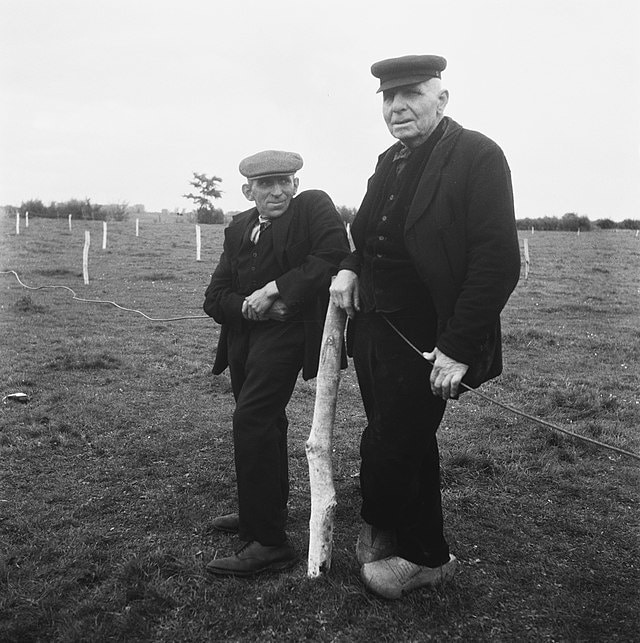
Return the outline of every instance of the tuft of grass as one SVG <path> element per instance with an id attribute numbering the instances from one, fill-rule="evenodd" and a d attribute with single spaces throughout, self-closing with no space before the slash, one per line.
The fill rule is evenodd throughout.
<path id="1" fill-rule="evenodd" d="M 102 352 L 97 354 L 67 353 L 56 355 L 47 365 L 48 369 L 55 370 L 80 371 L 87 370 L 116 369 L 120 368 L 122 364 L 122 360 L 106 352 Z"/>
<path id="2" fill-rule="evenodd" d="M 38 314 L 47 312 L 47 307 L 43 305 L 34 302 L 29 294 L 27 294 L 18 298 L 13 305 L 13 309 L 19 313 L 32 314 Z"/>

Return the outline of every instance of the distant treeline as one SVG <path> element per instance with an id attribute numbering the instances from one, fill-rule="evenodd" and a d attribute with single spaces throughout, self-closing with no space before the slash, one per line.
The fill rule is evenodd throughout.
<path id="1" fill-rule="evenodd" d="M 129 208 L 127 203 L 101 205 L 93 203 L 88 199 L 73 199 L 62 202 L 51 202 L 48 206 L 38 199 L 34 199 L 22 203 L 19 207 L 5 205 L 4 210 L 11 216 L 15 216 L 16 210 L 23 214 L 28 211 L 31 217 L 64 218 L 71 214 L 74 219 L 123 221 L 129 218 Z M 592 221 L 587 217 L 572 213 L 567 213 L 560 217 L 549 217 L 517 219 L 516 223 L 519 230 L 560 231 L 582 231 L 619 229 L 624 230 L 640 230 L 640 219 L 626 219 L 620 222 L 605 218 Z M 197 223 L 224 223 L 225 219 L 222 209 L 215 209 L 210 213 L 198 212 Z M 341 205 L 336 207 L 345 223 L 351 223 L 357 212 L 357 208 Z"/>
<path id="2" fill-rule="evenodd" d="M 520 230 L 530 230 L 531 228 L 542 231 L 578 231 L 605 230 L 618 229 L 635 230 L 640 229 L 640 220 L 625 219 L 619 223 L 610 219 L 599 219 L 593 222 L 587 216 L 579 216 L 574 213 L 567 213 L 560 217 L 550 217 L 517 219 L 517 228 Z"/>
<path id="3" fill-rule="evenodd" d="M 11 206 L 4 206 L 5 211 L 11 216 L 15 216 L 16 210 L 23 215 L 28 212 L 30 217 L 59 218 L 67 218 L 70 214 L 75 219 L 122 221 L 128 219 L 128 204 L 124 203 L 103 205 L 91 203 L 90 199 L 73 199 L 62 202 L 51 202 L 48 206 L 38 199 L 33 199 L 22 203 L 19 207 Z"/>

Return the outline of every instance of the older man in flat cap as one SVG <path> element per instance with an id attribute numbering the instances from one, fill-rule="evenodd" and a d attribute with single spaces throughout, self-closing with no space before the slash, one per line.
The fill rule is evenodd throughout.
<path id="1" fill-rule="evenodd" d="M 233 432 L 239 511 L 217 517 L 213 522 L 215 529 L 238 534 L 244 545 L 233 555 L 211 561 L 207 567 L 209 572 L 219 575 L 247 576 L 266 571 L 277 571 L 289 568 L 296 562 L 296 554 L 288 540 L 285 528 L 289 488 L 287 448 L 288 421 L 285 411 L 301 369 L 305 380 L 316 375 L 330 280 L 349 251 L 345 228 L 329 196 L 320 190 L 305 191 L 296 196 L 299 179 L 294 175 L 304 163 L 297 153 L 267 150 L 244 159 L 238 168 L 247 181 L 241 190 L 256 206 L 237 215 L 225 231 L 223 251 L 205 295 L 204 311 L 222 325 L 213 371 L 218 374 L 229 367 L 236 406 L 233 418 Z"/>
<path id="2" fill-rule="evenodd" d="M 484 135 L 465 129 L 444 114 L 449 95 L 440 78 L 447 62 L 441 56 L 421 55 L 382 60 L 370 69 L 381 85 L 383 117 L 392 136 L 399 140 L 381 155 L 351 229 L 355 250 L 344 262 L 330 289 L 333 302 L 349 313 L 348 348 L 353 356 L 368 422 L 361 440 L 362 526 L 356 548 L 364 585 L 374 593 L 393 600 L 418 587 L 439 584 L 453 575 L 456 563 L 444 537 L 436 434 L 448 399 L 459 396 L 461 382 L 473 388 L 498 375 L 502 370 L 499 316 L 519 278 L 520 261 L 515 222 L 510 170 L 500 147 Z M 425 353 L 418 355 L 400 334 Z"/>

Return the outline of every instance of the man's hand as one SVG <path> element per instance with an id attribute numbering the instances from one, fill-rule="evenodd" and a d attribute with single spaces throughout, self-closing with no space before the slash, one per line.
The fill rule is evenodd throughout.
<path id="1" fill-rule="evenodd" d="M 242 308 L 242 314 L 245 319 L 256 321 L 264 319 L 267 312 L 279 295 L 279 292 L 275 281 L 271 281 L 262 288 L 255 291 L 245 298 Z"/>
<path id="2" fill-rule="evenodd" d="M 268 310 L 264 317 L 265 318 L 270 320 L 281 321 L 285 321 L 291 316 L 291 312 L 287 306 L 281 298 L 277 298 L 272 305 Z"/>
<path id="3" fill-rule="evenodd" d="M 433 395 L 440 397 L 446 400 L 452 398 L 457 398 L 459 391 L 459 386 L 462 379 L 469 367 L 468 365 L 458 362 L 441 352 L 437 347 L 431 352 L 422 353 L 424 357 L 433 364 L 430 380 L 431 388 Z"/>
<path id="4" fill-rule="evenodd" d="M 358 277 L 352 270 L 340 270 L 332 282 L 329 290 L 332 303 L 346 312 L 349 318 L 353 318 L 360 309 L 360 305 L 358 285 Z"/>

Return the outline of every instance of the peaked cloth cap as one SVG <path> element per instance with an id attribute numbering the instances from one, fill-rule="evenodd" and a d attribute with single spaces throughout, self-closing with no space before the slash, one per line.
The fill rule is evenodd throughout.
<path id="1" fill-rule="evenodd" d="M 402 57 L 387 59 L 374 63 L 371 68 L 371 74 L 380 80 L 379 92 L 398 87 L 422 82 L 434 77 L 441 78 L 441 72 L 446 68 L 447 62 L 445 58 L 435 55 L 410 55 Z"/>
<path id="2" fill-rule="evenodd" d="M 254 179 L 272 176 L 282 176 L 291 175 L 298 171 L 303 165 L 303 160 L 301 156 L 295 152 L 291 152 L 272 150 L 267 150 L 255 154 L 244 159 L 239 163 L 239 172 L 248 179 Z"/>

